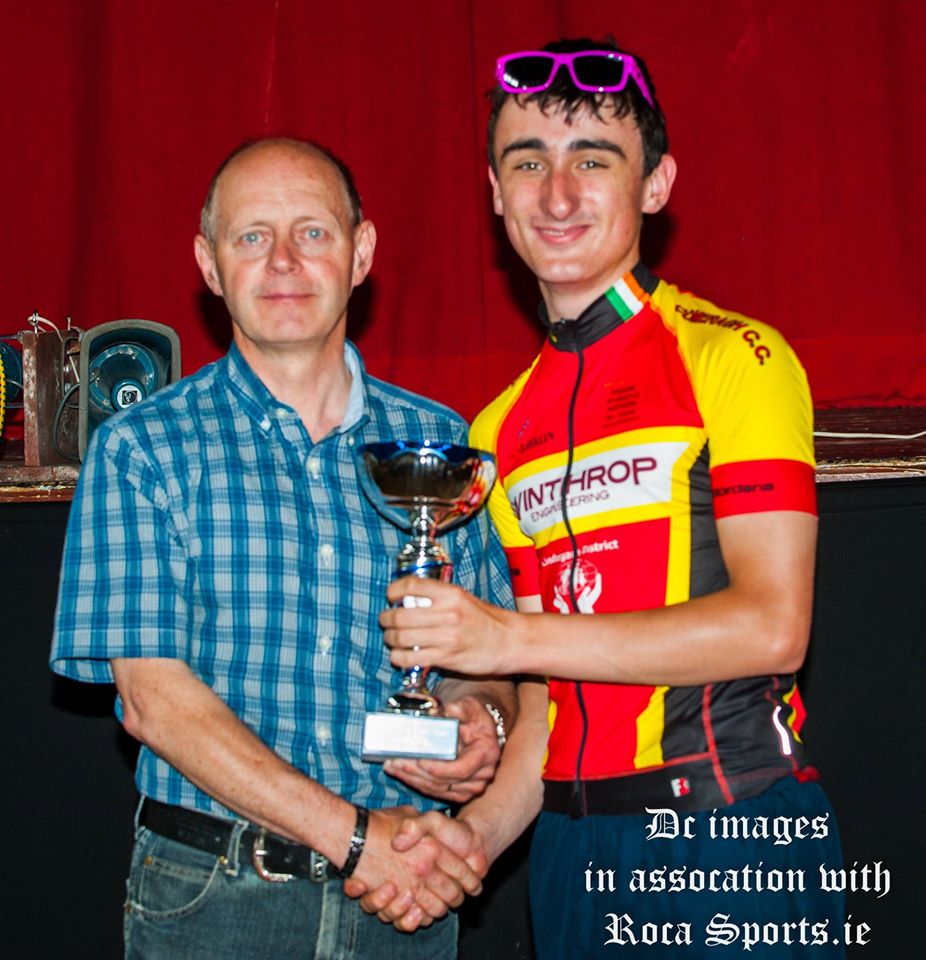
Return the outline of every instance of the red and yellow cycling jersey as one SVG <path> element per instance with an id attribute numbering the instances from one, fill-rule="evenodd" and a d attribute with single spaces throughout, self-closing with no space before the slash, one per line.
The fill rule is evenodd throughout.
<path id="1" fill-rule="evenodd" d="M 715 519 L 750 512 L 784 510 L 815 512 L 812 411 L 805 373 L 783 337 L 766 324 L 719 308 L 655 278 L 640 264 L 576 319 L 551 325 L 548 339 L 530 367 L 475 419 L 471 433 L 472 445 L 495 452 L 500 477 L 490 497 L 490 511 L 507 550 L 516 596 L 539 595 L 546 611 L 594 613 L 648 609 L 682 602 L 723 588 L 728 581 L 716 534 Z M 721 795 L 739 795 L 729 784 L 773 780 L 801 766 L 798 729 L 803 712 L 792 676 L 753 678 L 697 687 L 675 688 L 550 680 L 551 733 L 544 777 L 555 780 L 609 778 L 704 760 L 722 783 Z"/>

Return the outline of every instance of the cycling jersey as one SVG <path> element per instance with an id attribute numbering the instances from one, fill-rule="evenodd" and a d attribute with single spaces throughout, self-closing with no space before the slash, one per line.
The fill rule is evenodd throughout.
<path id="1" fill-rule="evenodd" d="M 496 453 L 499 475 L 489 506 L 507 552 L 516 596 L 540 595 L 545 611 L 597 613 L 657 608 L 720 590 L 728 584 L 714 519 L 745 513 L 782 510 L 815 512 L 812 411 L 805 373 L 782 336 L 766 324 L 719 308 L 659 280 L 639 264 L 575 319 L 551 324 L 546 342 L 529 368 L 475 419 L 471 444 Z M 793 675 L 741 679 L 691 688 L 550 680 L 551 731 L 543 778 L 549 782 L 646 776 L 641 804 L 684 797 L 692 810 L 757 794 L 776 779 L 800 769 L 803 762 L 799 729 L 804 713 Z"/>

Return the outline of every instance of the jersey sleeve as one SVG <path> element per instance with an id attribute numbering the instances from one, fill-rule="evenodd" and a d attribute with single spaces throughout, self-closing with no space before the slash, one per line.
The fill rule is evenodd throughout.
<path id="1" fill-rule="evenodd" d="M 507 559 L 512 587 L 515 598 L 540 594 L 539 572 L 536 553 L 533 541 L 523 533 L 507 495 L 502 458 L 499 457 L 498 436 L 505 412 L 511 407 L 510 388 L 476 417 L 470 431 L 470 445 L 492 453 L 495 457 L 499 475 L 489 496 L 488 507 L 491 519 L 498 533 Z"/>
<path id="2" fill-rule="evenodd" d="M 785 338 L 771 326 L 741 315 L 721 312 L 711 304 L 691 298 L 696 306 L 676 311 L 680 349 L 690 371 L 695 394 L 708 436 L 711 481 L 715 517 L 779 510 L 792 510 L 816 514 L 812 403 L 806 373 Z"/>

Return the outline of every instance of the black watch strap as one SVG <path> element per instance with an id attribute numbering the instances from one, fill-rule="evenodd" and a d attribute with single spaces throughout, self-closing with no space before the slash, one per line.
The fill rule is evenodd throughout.
<path id="1" fill-rule="evenodd" d="M 343 866 L 338 872 L 341 877 L 346 879 L 354 873 L 365 845 L 369 818 L 369 809 L 356 805 L 356 820 L 349 846 L 348 853 Z"/>

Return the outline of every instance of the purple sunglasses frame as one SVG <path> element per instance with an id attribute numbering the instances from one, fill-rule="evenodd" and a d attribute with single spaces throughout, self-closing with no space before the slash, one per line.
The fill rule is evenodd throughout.
<path id="1" fill-rule="evenodd" d="M 552 84 L 558 71 L 562 66 L 566 67 L 576 88 L 585 91 L 598 93 L 619 92 L 625 88 L 629 80 L 633 79 L 641 93 L 650 105 L 655 108 L 654 101 L 639 67 L 632 55 L 605 50 L 587 50 L 568 53 L 557 53 L 548 51 L 530 50 L 505 55 L 499 58 L 496 65 L 496 77 L 499 84 L 505 92 L 513 94 L 529 94 L 548 89 Z M 601 57 L 623 63 L 624 70 L 621 82 L 615 85 L 593 86 L 580 82 L 574 68 L 575 57 Z M 552 66 L 549 77 L 545 83 L 528 87 L 515 87 L 505 81 L 505 68 L 509 62 L 524 57 L 541 57 L 549 60 Z"/>

